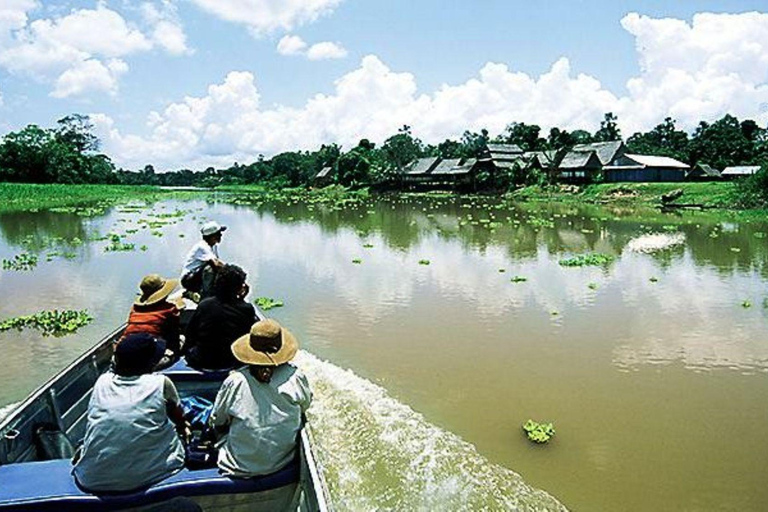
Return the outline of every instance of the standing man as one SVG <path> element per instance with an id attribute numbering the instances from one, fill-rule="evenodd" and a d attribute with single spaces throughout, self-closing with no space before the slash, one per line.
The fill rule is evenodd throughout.
<path id="1" fill-rule="evenodd" d="M 228 228 L 215 221 L 208 221 L 201 228 L 202 240 L 195 244 L 187 254 L 181 276 L 181 284 L 187 291 L 197 293 L 203 298 L 211 295 L 216 274 L 225 264 L 219 259 L 217 244 L 221 242 L 223 232 Z"/>

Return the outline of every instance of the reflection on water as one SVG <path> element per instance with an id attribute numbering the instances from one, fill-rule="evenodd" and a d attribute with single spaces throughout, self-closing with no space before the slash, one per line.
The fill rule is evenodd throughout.
<path id="1" fill-rule="evenodd" d="M 229 195 L 211 201 L 157 203 L 149 210 L 116 208 L 92 218 L 42 212 L 0 217 L 0 257 L 8 258 L 28 247 L 30 234 L 41 240 L 88 240 L 74 259 L 41 262 L 33 273 L 0 273 L 0 294 L 15 299 L 0 304 L 0 318 L 56 308 L 89 309 L 97 320 L 73 338 L 47 339 L 28 332 L 0 334 L 10 370 L 0 373 L 0 404 L 16 401 L 124 319 L 141 276 L 152 271 L 174 277 L 204 218 L 214 218 L 229 226 L 220 249 L 223 258 L 245 267 L 255 296 L 282 299 L 286 305 L 272 312 L 299 335 L 305 349 L 335 366 L 308 355 L 301 362 L 311 370 L 320 399 L 312 414 L 336 492 L 349 509 L 420 508 L 556 508 L 547 496 L 529 489 L 509 468 L 577 510 L 672 510 L 697 508 L 759 510 L 768 498 L 761 476 L 768 456 L 768 344 L 764 333 L 768 312 L 765 299 L 768 224 L 696 212 L 665 213 L 590 206 L 503 204 L 484 198 L 433 198 L 385 197 L 342 208 L 321 204 L 264 204 L 258 207 L 227 204 Z M 558 433 L 549 446 L 533 446 L 525 440 L 519 426 L 529 418 L 554 422 Z M 558 264 L 562 258 L 591 251 L 613 255 L 617 260 L 604 267 L 567 268 Z M 111 232 L 136 245 L 136 251 L 110 254 L 96 237 Z M 733 419 L 750 436 L 733 436 Z M 638 239 L 653 248 L 637 251 Z"/>

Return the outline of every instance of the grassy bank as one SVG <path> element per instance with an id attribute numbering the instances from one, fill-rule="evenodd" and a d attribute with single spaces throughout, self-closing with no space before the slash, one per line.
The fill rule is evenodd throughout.
<path id="1" fill-rule="evenodd" d="M 737 208 L 738 204 L 736 185 L 732 182 L 678 183 L 608 183 L 588 185 L 583 187 L 567 186 L 540 187 L 536 186 L 528 187 L 515 191 L 508 196 L 512 199 L 530 201 L 584 202 L 600 204 L 615 203 L 634 205 L 654 206 L 662 204 L 662 195 L 679 189 L 683 191 L 682 195 L 670 204 L 675 205 L 696 205 L 708 208 Z"/>
<path id="2" fill-rule="evenodd" d="M 85 205 L 105 201 L 116 201 L 134 198 L 143 199 L 155 197 L 166 192 L 157 187 L 151 186 L 97 185 L 30 184 L 0 183 L 0 211 L 15 211 Z"/>

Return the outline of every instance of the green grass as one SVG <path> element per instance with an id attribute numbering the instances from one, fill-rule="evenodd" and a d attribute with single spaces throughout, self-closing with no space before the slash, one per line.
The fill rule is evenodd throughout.
<path id="1" fill-rule="evenodd" d="M 25 210 L 46 209 L 92 204 L 96 202 L 105 201 L 113 202 L 126 199 L 135 198 L 145 199 L 149 196 L 154 196 L 165 193 L 159 187 L 143 186 L 97 185 L 29 184 L 5 183 L 0 183 L 0 212 Z"/>
<path id="2" fill-rule="evenodd" d="M 677 189 L 683 189 L 683 195 L 670 204 L 691 204 L 717 208 L 731 208 L 736 207 L 738 203 L 736 186 L 735 182 L 707 182 L 695 183 L 676 182 L 672 183 L 609 183 L 595 184 L 579 187 L 579 192 L 570 192 L 557 186 L 549 187 L 532 186 L 520 189 L 510 194 L 511 199 L 537 201 L 615 203 L 642 205 L 661 205 L 661 195 Z"/>

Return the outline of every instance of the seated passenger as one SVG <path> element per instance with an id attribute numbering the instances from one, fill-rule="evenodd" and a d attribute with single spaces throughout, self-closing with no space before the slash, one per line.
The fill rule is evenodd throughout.
<path id="1" fill-rule="evenodd" d="M 73 473 L 78 484 L 90 492 L 115 492 L 135 490 L 159 482 L 184 467 L 185 450 L 176 430 L 187 433 L 179 405 L 179 396 L 172 382 L 163 375 L 148 373 L 164 354 L 164 343 L 145 333 L 129 335 L 117 345 L 114 356 L 114 368 L 100 376 L 95 385 L 88 405 L 86 430 L 82 448 L 74 463 Z"/>
<path id="2" fill-rule="evenodd" d="M 227 264 L 219 271 L 214 287 L 214 296 L 202 300 L 193 314 L 186 331 L 185 355 L 189 366 L 200 369 L 226 369 L 239 366 L 230 349 L 232 343 L 239 337 L 247 333 L 252 325 L 257 319 L 254 307 L 243 299 L 250 292 L 246 280 L 246 274 L 239 266 Z"/>
<path id="3" fill-rule="evenodd" d="M 297 437 L 303 423 L 303 416 L 310 404 L 312 395 L 307 379 L 297 367 L 289 363 L 297 353 L 298 343 L 295 337 L 274 320 L 263 320 L 254 324 L 249 333 L 233 343 L 231 349 L 235 357 L 246 366 L 230 373 L 217 394 L 210 421 L 216 432 L 227 434 L 219 450 L 218 465 L 223 474 L 234 477 L 248 477 L 272 473 L 286 466 L 297 454 Z"/>
<path id="4" fill-rule="evenodd" d="M 167 353 L 166 358 L 168 363 L 173 362 L 178 356 L 180 352 L 180 314 L 179 307 L 173 302 L 167 301 L 168 297 L 178 285 L 178 279 L 165 279 L 156 274 L 150 274 L 143 278 L 140 284 L 141 294 L 136 300 L 131 308 L 123 338 L 129 335 L 142 332 L 148 333 L 165 341 Z"/>
<path id="5" fill-rule="evenodd" d="M 202 226 L 200 230 L 202 237 L 189 251 L 185 258 L 180 282 L 187 292 L 199 294 L 202 299 L 211 295 L 216 276 L 225 264 L 219 259 L 217 244 L 221 243 L 223 232 L 228 228 L 210 220 Z"/>

